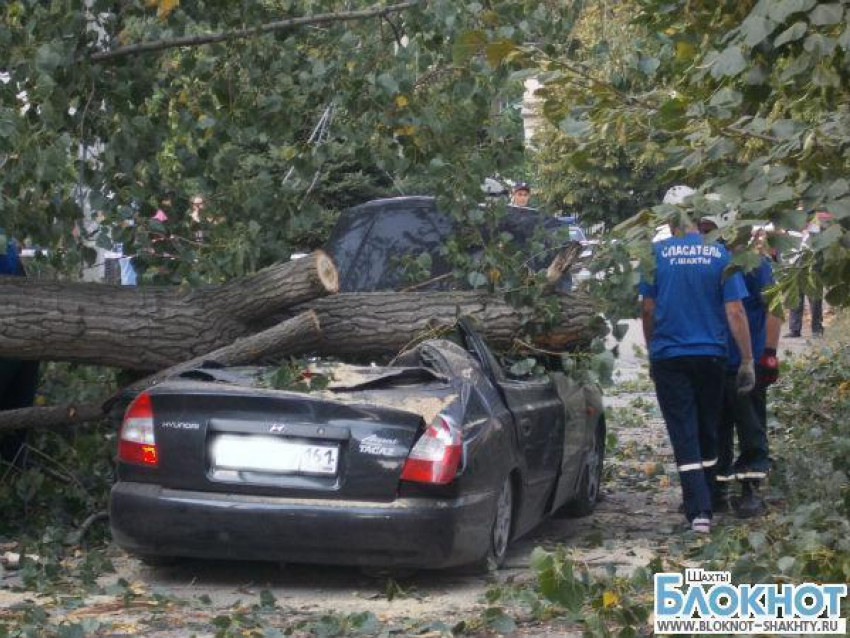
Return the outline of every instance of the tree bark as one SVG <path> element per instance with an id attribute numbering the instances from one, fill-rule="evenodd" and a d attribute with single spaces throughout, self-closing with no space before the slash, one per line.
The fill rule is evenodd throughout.
<path id="1" fill-rule="evenodd" d="M 240 339 L 231 344 L 148 376 L 122 389 L 117 396 L 135 395 L 159 383 L 164 379 L 201 366 L 208 362 L 226 366 L 235 366 L 259 363 L 276 359 L 283 356 L 294 355 L 315 350 L 321 335 L 320 322 L 315 312 L 307 311 L 268 329 L 251 336 Z M 110 400 L 105 404 L 105 410 L 109 409 L 114 401 Z"/>
<path id="2" fill-rule="evenodd" d="M 255 324 L 265 317 L 338 289 L 338 275 L 330 258 L 320 251 L 305 258 L 272 266 L 260 272 L 222 285 L 189 290 L 173 287 L 126 287 L 87 283 L 32 281 L 14 277 L 0 277 L 0 356 L 25 359 L 59 360 L 113 366 L 138 370 L 159 370 L 218 349 L 256 331 Z"/>
<path id="3" fill-rule="evenodd" d="M 157 384 L 167 377 L 201 366 L 204 362 L 213 362 L 226 366 L 244 365 L 272 358 L 313 350 L 320 336 L 319 322 L 315 312 L 308 311 L 257 334 L 236 341 L 222 348 L 163 370 L 122 389 L 114 396 L 102 403 L 76 404 L 46 407 L 32 407 L 0 412 L 0 433 L 13 430 L 59 427 L 105 419 L 114 404 L 123 397 L 133 396 Z"/>
<path id="4" fill-rule="evenodd" d="M 103 420 L 106 416 L 100 403 L 92 403 L 90 404 L 72 404 L 44 407 L 33 407 L 10 410 L 0 411 L 0 433 L 14 430 L 30 428 L 50 428 Z"/>
<path id="5" fill-rule="evenodd" d="M 219 287 L 207 289 L 207 303 L 223 309 L 242 321 L 251 322 L 271 316 L 288 308 L 326 294 L 336 294 L 339 289 L 339 277 L 334 263 L 324 251 L 319 250 L 302 258 L 276 264 L 248 277 L 233 280 Z"/>
<path id="6" fill-rule="evenodd" d="M 475 292 L 450 291 L 421 293 L 375 292 L 371 293 L 345 293 L 317 300 L 309 305 L 317 312 L 322 328 L 322 338 L 318 346 L 318 353 L 326 355 L 365 355 L 394 354 L 421 338 L 454 324 L 458 316 L 469 316 L 476 320 L 479 331 L 492 346 L 509 349 L 528 330 L 532 315 L 530 309 L 517 309 L 499 297 Z M 597 314 L 588 296 L 580 293 L 559 294 L 560 320 L 555 322 L 555 327 L 534 339 L 537 345 L 566 350 L 576 349 L 587 345 L 598 333 L 591 319 Z"/>

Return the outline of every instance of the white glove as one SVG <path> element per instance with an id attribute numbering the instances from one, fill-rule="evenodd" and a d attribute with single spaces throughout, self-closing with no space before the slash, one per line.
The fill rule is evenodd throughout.
<path id="1" fill-rule="evenodd" d="M 737 392 L 740 394 L 746 394 L 753 390 L 756 381 L 754 361 L 751 358 L 750 360 L 742 361 L 738 369 L 736 380 Z"/>

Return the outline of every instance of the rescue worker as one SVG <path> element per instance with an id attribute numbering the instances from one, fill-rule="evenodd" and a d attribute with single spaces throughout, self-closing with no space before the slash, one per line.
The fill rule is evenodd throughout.
<path id="1" fill-rule="evenodd" d="M 763 253 L 759 266 L 743 276 L 748 293 L 742 302 L 748 319 L 753 357 L 758 360 L 756 387 L 748 394 L 743 395 L 736 392 L 736 373 L 742 357 L 734 339 L 729 338 L 729 355 L 727 361 L 723 409 L 718 432 L 718 464 L 715 495 L 715 509 L 719 511 L 728 510 L 729 504 L 728 486 L 736 479 L 741 483 L 741 497 L 732 500 L 737 515 L 743 519 L 763 514 L 767 506 L 758 494 L 760 481 L 766 478 L 770 465 L 767 431 L 766 400 L 767 387 L 778 379 L 777 349 L 782 320 L 768 312 L 767 304 L 763 297 L 763 290 L 774 283 L 772 259 Z M 700 221 L 700 232 L 707 233 L 726 228 L 735 220 L 734 211 L 729 211 L 721 215 L 703 217 Z M 734 440 L 736 432 L 739 444 L 739 456 L 734 460 Z M 753 249 L 760 250 L 757 242 Z"/>
<path id="2" fill-rule="evenodd" d="M 746 288 L 739 272 L 726 277 L 724 271 L 731 260 L 725 248 L 717 242 L 705 243 L 693 221 L 685 223 L 671 222 L 672 237 L 654 244 L 655 275 L 651 283 L 646 276 L 641 282 L 643 330 L 650 356 L 650 373 L 655 385 L 657 397 L 673 448 L 682 487 L 684 512 L 691 530 L 700 533 L 710 533 L 713 514 L 712 497 L 717 460 L 717 433 L 721 412 L 727 350 L 727 329 L 731 332 L 743 356 L 736 375 L 736 392 L 748 393 L 755 385 L 755 374 L 746 315 L 741 300 L 746 297 Z M 665 204 L 680 205 L 695 192 L 687 186 L 675 186 L 668 191 L 663 200 Z"/>

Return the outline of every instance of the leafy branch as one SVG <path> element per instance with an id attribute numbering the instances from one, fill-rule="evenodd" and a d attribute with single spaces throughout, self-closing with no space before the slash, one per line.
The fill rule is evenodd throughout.
<path id="1" fill-rule="evenodd" d="M 386 19 L 392 14 L 412 8 L 423 3 L 423 0 L 411 0 L 398 4 L 353 11 L 318 14 L 285 19 L 253 27 L 223 32 L 179 37 L 140 43 L 119 47 L 110 51 L 95 53 L 87 58 L 94 63 L 100 63 L 126 56 L 165 50 L 173 48 L 201 46 L 202 45 L 252 37 L 264 33 L 279 31 L 298 26 L 362 20 L 376 17 Z"/>

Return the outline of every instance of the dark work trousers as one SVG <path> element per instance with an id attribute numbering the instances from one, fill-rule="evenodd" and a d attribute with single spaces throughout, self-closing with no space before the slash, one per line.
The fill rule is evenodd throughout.
<path id="1" fill-rule="evenodd" d="M 741 395 L 737 393 L 735 372 L 727 371 L 726 377 L 722 418 L 719 426 L 717 480 L 721 482 L 735 480 L 760 480 L 765 478 L 770 467 L 766 417 L 766 387 L 758 383 L 749 394 Z M 737 460 L 734 459 L 734 440 L 737 432 L 739 454 Z"/>
<path id="2" fill-rule="evenodd" d="M 811 315 L 811 329 L 814 334 L 823 332 L 823 302 L 822 298 L 813 298 L 808 296 Z M 796 333 L 801 333 L 803 320 L 805 296 L 801 294 L 799 304 L 789 312 L 789 331 Z"/>
<path id="3" fill-rule="evenodd" d="M 725 358 L 709 356 L 690 356 L 651 361 L 651 371 L 659 404 L 667 427 L 679 473 L 682 488 L 685 513 L 689 521 L 702 513 L 712 516 L 712 492 L 717 461 L 717 435 L 722 406 L 725 371 Z"/>
<path id="4" fill-rule="evenodd" d="M 23 361 L 15 359 L 0 358 L 0 410 L 10 410 L 32 406 L 38 385 L 38 361 Z M 17 458 L 19 463 L 18 451 L 20 447 L 26 440 L 26 430 L 17 430 L 4 434 L 0 434 L 0 460 L 11 462 Z"/>

